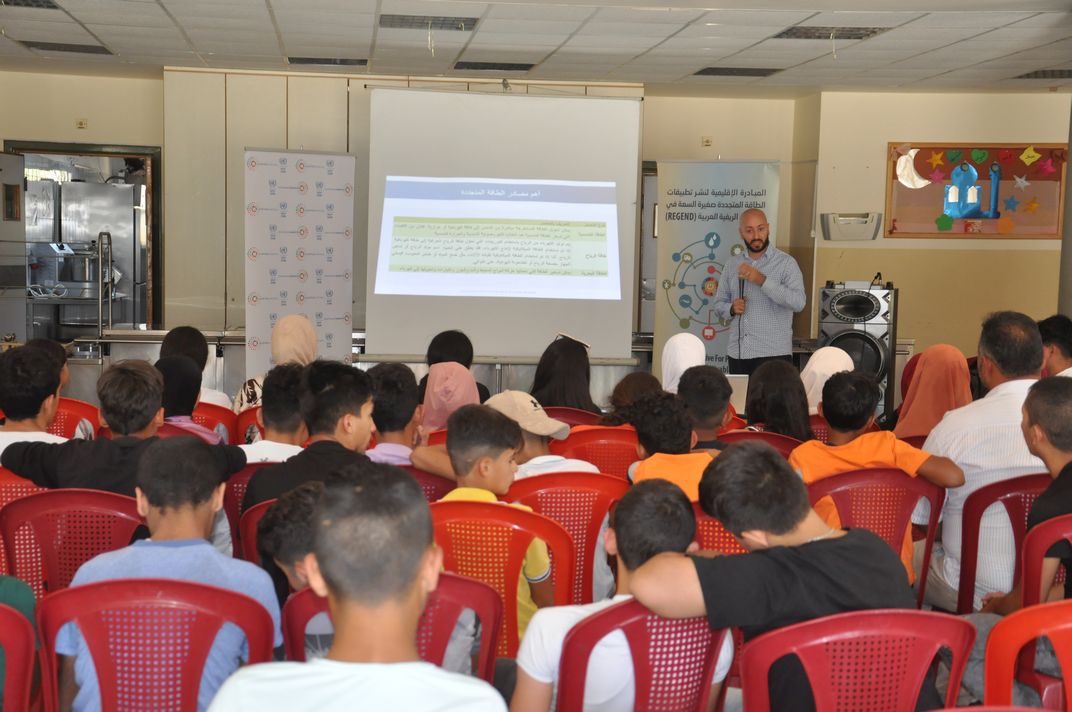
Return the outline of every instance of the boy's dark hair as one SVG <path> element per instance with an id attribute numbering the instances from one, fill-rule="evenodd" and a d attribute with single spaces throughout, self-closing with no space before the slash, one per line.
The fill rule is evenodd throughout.
<path id="1" fill-rule="evenodd" d="M 328 482 L 314 512 L 314 550 L 322 577 L 334 595 L 366 605 L 377 605 L 405 593 L 414 582 L 423 555 L 434 542 L 431 514 L 421 488 L 410 475 L 392 466 L 375 464 L 363 468 L 360 476 L 348 481 L 337 479 Z"/>
<path id="2" fill-rule="evenodd" d="M 1041 334 L 1034 320 L 1022 313 L 1012 311 L 992 312 L 983 322 L 978 348 L 978 354 L 988 357 L 1005 377 L 1012 378 L 1027 377 L 1037 375 L 1041 368 L 1043 358 Z"/>
<path id="3" fill-rule="evenodd" d="M 693 423 L 694 428 L 711 429 L 720 427 L 732 396 L 732 389 L 728 380 L 721 370 L 713 366 L 699 365 L 688 368 L 680 377 L 677 394 L 684 403 Z"/>
<path id="4" fill-rule="evenodd" d="M 627 570 L 633 571 L 654 556 L 667 551 L 684 553 L 695 537 L 696 523 L 693 507 L 681 488 L 667 480 L 653 479 L 637 483 L 618 501 L 613 510 L 609 525 L 615 532 L 619 556 Z"/>
<path id="5" fill-rule="evenodd" d="M 215 447 L 194 436 L 179 436 L 157 440 L 147 447 L 139 461 L 136 476 L 136 483 L 153 507 L 164 508 L 177 508 L 189 505 L 198 505 L 208 501 L 216 489 L 224 480 L 228 464 L 222 448 Z"/>
<path id="6" fill-rule="evenodd" d="M 103 372 L 97 383 L 97 393 L 101 408 L 101 415 L 113 433 L 124 435 L 135 433 L 147 427 L 161 407 L 164 384 L 162 374 L 147 362 L 142 360 L 129 359 L 116 363 Z"/>
<path id="7" fill-rule="evenodd" d="M 201 372 L 193 360 L 183 355 L 174 355 L 161 358 L 156 362 L 155 367 L 162 375 L 164 384 L 162 402 L 165 412 L 165 417 L 180 416 L 190 416 L 196 406 L 201 387 Z"/>
<path id="8" fill-rule="evenodd" d="M 645 394 L 661 391 L 662 387 L 658 379 L 650 373 L 645 371 L 635 371 L 624 376 L 615 386 L 609 398 L 610 412 L 601 417 L 600 424 L 613 426 L 622 425 L 630 422 L 632 409 L 637 401 Z"/>
<path id="9" fill-rule="evenodd" d="M 298 430 L 303 423 L 301 407 L 302 385 L 302 375 L 303 367 L 297 364 L 291 363 L 274 366 L 264 377 L 261 396 L 262 416 L 265 426 L 286 433 L 292 433 Z"/>
<path id="10" fill-rule="evenodd" d="M 325 487 L 324 483 L 315 481 L 305 483 L 280 496 L 267 510 L 257 526 L 257 544 L 262 560 L 277 560 L 287 565 L 292 565 L 303 558 L 313 550 L 314 532 L 314 513 Z"/>
<path id="11" fill-rule="evenodd" d="M 373 418 L 377 431 L 384 433 L 398 432 L 404 430 L 411 421 L 419 404 L 418 387 L 414 372 L 402 363 L 381 363 L 369 370 L 368 374 L 372 381 L 374 409 Z"/>
<path id="12" fill-rule="evenodd" d="M 339 420 L 347 414 L 358 414 L 363 406 L 371 399 L 371 380 L 365 372 L 339 362 L 322 360 L 316 360 L 305 367 L 303 375 L 302 412 L 310 436 L 333 433 Z"/>
<path id="13" fill-rule="evenodd" d="M 845 371 L 832 374 L 822 388 L 822 404 L 823 414 L 832 429 L 845 433 L 862 429 L 867 423 L 869 418 L 873 416 L 881 395 L 878 384 L 870 374 L 859 371 Z"/>
<path id="14" fill-rule="evenodd" d="M 458 362 L 466 368 L 471 368 L 474 356 L 474 349 L 471 340 L 462 332 L 458 330 L 449 330 L 438 333 L 430 342 L 426 354 L 426 363 L 430 366 L 438 363 L 451 362 Z"/>
<path id="15" fill-rule="evenodd" d="M 737 536 L 748 530 L 759 530 L 778 535 L 791 531 L 802 522 L 811 508 L 807 490 L 801 478 L 789 465 L 785 458 L 770 446 L 761 442 L 741 442 L 729 446 L 706 468 L 699 486 L 699 502 L 705 512 L 718 519 L 728 531 Z"/>
<path id="16" fill-rule="evenodd" d="M 762 363 L 749 378 L 745 411 L 748 425 L 763 424 L 766 430 L 804 441 L 812 439 L 807 395 L 800 377 L 800 373 L 793 364 L 780 360 Z"/>
<path id="17" fill-rule="evenodd" d="M 1055 346 L 1064 358 L 1072 358 L 1072 319 L 1062 314 L 1057 314 L 1042 320 L 1037 323 L 1043 345 Z"/>
<path id="18" fill-rule="evenodd" d="M 664 391 L 643 395 L 631 410 L 631 422 L 636 429 L 638 440 L 649 456 L 659 453 L 672 454 L 685 454 L 690 451 L 692 443 L 692 423 L 683 401 L 674 395 Z"/>
<path id="19" fill-rule="evenodd" d="M 447 420 L 447 449 L 452 466 L 459 477 L 469 474 L 478 461 L 484 457 L 498 457 L 503 451 L 520 449 L 523 441 L 522 431 L 519 425 L 507 416 L 487 406 L 479 405 L 467 405 L 457 409 Z"/>
<path id="20" fill-rule="evenodd" d="M 67 362 L 68 355 L 66 348 L 60 343 L 51 339 L 41 338 L 37 338 L 27 341 L 24 345 L 26 348 L 37 349 L 47 354 L 58 363 L 60 370 Z"/>
<path id="21" fill-rule="evenodd" d="M 184 355 L 194 361 L 200 371 L 203 371 L 207 363 L 208 355 L 208 346 L 206 338 L 201 331 L 192 326 L 180 326 L 172 329 L 166 334 L 161 344 L 160 353 L 161 358 L 178 355 Z"/>
<path id="22" fill-rule="evenodd" d="M 8 350 L 0 355 L 0 406 L 6 418 L 15 421 L 29 420 L 37 417 L 45 400 L 50 396 L 56 395 L 60 386 L 60 367 L 52 357 L 44 356 L 41 350 L 25 346 Z"/>
<path id="23" fill-rule="evenodd" d="M 1028 423 L 1040 427 L 1051 445 L 1063 452 L 1072 452 L 1072 378 L 1051 376 L 1033 383 L 1024 402 Z"/>

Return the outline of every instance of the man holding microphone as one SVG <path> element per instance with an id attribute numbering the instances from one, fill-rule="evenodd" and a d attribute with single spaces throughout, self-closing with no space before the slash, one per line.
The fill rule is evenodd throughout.
<path id="1" fill-rule="evenodd" d="M 750 374 L 761 364 L 770 360 L 792 360 L 792 314 L 805 308 L 806 298 L 802 275 L 795 259 L 769 244 L 769 225 L 764 211 L 752 208 L 741 214 L 739 232 L 746 249 L 742 254 L 731 256 L 725 264 L 714 298 L 714 312 L 720 319 L 730 319 L 728 354 L 730 374 Z"/>

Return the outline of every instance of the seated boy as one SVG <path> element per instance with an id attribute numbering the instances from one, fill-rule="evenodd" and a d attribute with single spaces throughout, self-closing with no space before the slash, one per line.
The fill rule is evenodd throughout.
<path id="1" fill-rule="evenodd" d="M 226 463 L 221 450 L 193 437 L 183 436 L 155 441 L 147 448 L 138 465 L 135 495 L 139 513 L 145 518 L 152 538 L 94 557 L 79 568 L 72 581 L 72 587 L 114 579 L 149 578 L 176 579 L 226 588 L 248 596 L 262 604 L 273 619 L 275 645 L 281 645 L 279 608 L 268 576 L 253 564 L 222 555 L 207 542 L 217 513 L 222 509 Z M 63 657 L 60 687 L 61 709 L 86 710 L 100 709 L 98 684 L 91 655 L 76 626 L 72 624 L 63 627 L 57 637 L 56 650 Z M 202 674 L 198 696 L 198 709 L 205 709 L 224 680 L 239 666 L 240 659 L 246 655 L 245 638 L 237 627 L 226 625 L 217 633 Z"/>
<path id="2" fill-rule="evenodd" d="M 798 471 L 806 484 L 844 472 L 866 468 L 899 468 L 912 477 L 919 476 L 942 487 L 957 487 L 964 483 L 963 471 L 948 458 L 931 455 L 900 440 L 890 431 L 869 431 L 875 419 L 875 412 L 880 396 L 879 387 L 870 375 L 859 371 L 842 371 L 831 376 L 824 385 L 818 411 L 829 422 L 830 445 L 818 440 L 807 441 L 795 448 L 790 455 L 789 464 Z M 840 519 L 832 501 L 827 497 L 816 503 L 815 511 L 832 527 L 840 528 Z M 912 537 L 910 527 L 906 533 L 901 554 L 910 582 L 914 582 Z"/>
<path id="3" fill-rule="evenodd" d="M 718 440 L 718 434 L 733 418 L 729 407 L 732 390 L 728 380 L 721 370 L 712 366 L 701 365 L 688 368 L 682 375 L 679 381 L 677 394 L 684 404 L 692 422 L 692 428 L 697 438 L 694 449 L 721 451 L 727 445 Z"/>
<path id="4" fill-rule="evenodd" d="M 197 404 L 200 391 L 201 373 L 191 359 L 182 355 L 164 357 L 158 360 L 154 367 L 162 373 L 164 385 L 162 400 L 166 424 L 180 429 L 189 434 L 200 438 L 209 444 L 221 444 L 224 440 L 219 434 L 193 421 L 192 415 Z"/>
<path id="5" fill-rule="evenodd" d="M 550 439 L 563 440 L 570 434 L 570 425 L 550 418 L 539 403 L 529 394 L 521 391 L 507 390 L 487 399 L 486 405 L 504 414 L 520 426 L 523 438 L 522 446 L 516 456 L 518 467 L 515 479 L 521 479 L 537 475 L 558 472 L 599 472 L 597 467 L 588 462 L 552 454 L 549 445 Z"/>
<path id="6" fill-rule="evenodd" d="M 780 454 L 765 443 L 746 442 L 728 446 L 705 472 L 700 487 L 700 503 L 704 511 L 718 519 L 751 553 L 733 556 L 691 557 L 671 551 L 657 554 L 633 572 L 629 582 L 636 599 L 659 615 L 676 618 L 706 615 L 713 629 L 741 627 L 746 642 L 770 630 L 846 611 L 889 608 L 915 609 L 915 599 L 897 557 L 879 537 L 864 529 L 843 530 L 830 527 L 811 509 L 805 485 Z M 795 711 L 814 709 L 810 688 L 799 662 L 789 655 L 775 663 L 770 671 L 771 710 Z M 926 682 L 919 700 L 933 710 L 942 707 L 932 683 Z"/>
<path id="7" fill-rule="evenodd" d="M 242 444 L 238 446 L 245 452 L 248 462 L 282 462 L 302 451 L 301 445 L 308 439 L 308 432 L 301 414 L 301 395 L 302 367 L 296 364 L 276 365 L 265 375 L 262 388 L 261 408 L 257 413 L 257 421 L 265 429 L 263 438 L 251 444 Z"/>
<path id="8" fill-rule="evenodd" d="M 372 464 L 357 483 L 330 481 L 316 508 L 313 552 L 304 560 L 311 589 L 327 598 L 336 633 L 326 658 L 303 663 L 274 663 L 245 667 L 227 681 L 214 700 L 209 712 L 318 710 L 328 712 L 352 710 L 426 712 L 442 710 L 473 710 L 477 712 L 503 712 L 506 706 L 494 689 L 479 679 L 452 673 L 420 660 L 416 643 L 418 623 L 429 593 L 435 589 L 442 564 L 442 554 L 434 542 L 431 516 L 421 489 L 408 475 L 391 466 Z"/>
<path id="9" fill-rule="evenodd" d="M 423 432 L 420 426 L 423 416 L 423 407 L 419 399 L 417 382 L 413 371 L 406 365 L 399 363 L 381 363 L 368 370 L 373 390 L 373 420 L 376 426 L 377 446 L 366 451 L 366 455 L 375 462 L 403 467 L 413 466 L 430 473 L 452 480 L 455 476 L 444 446 L 430 447 L 422 443 Z"/>
<path id="10" fill-rule="evenodd" d="M 514 712 L 547 712 L 556 708 L 558 674 L 564 639 L 573 627 L 587 617 L 612 605 L 631 598 L 630 580 L 634 570 L 660 552 L 692 553 L 697 547 L 694 541 L 696 524 L 692 505 L 677 485 L 658 479 L 637 484 L 619 500 L 614 510 L 610 528 L 604 534 L 606 550 L 617 557 L 617 594 L 611 599 L 584 605 L 561 606 L 542 609 L 535 614 L 521 643 L 517 657 L 518 675 L 511 706 Z M 630 712 L 634 706 L 634 685 L 632 660 L 625 637 L 619 633 L 602 640 L 593 652 L 585 680 L 585 708 L 609 712 Z M 711 698 L 712 702 L 718 698 L 720 684 L 727 674 L 733 658 L 732 636 L 727 635 L 719 656 Z"/>
<path id="11" fill-rule="evenodd" d="M 55 415 L 59 401 L 60 381 L 60 372 L 54 360 L 35 350 L 22 347 L 8 350 L 0 354 L 0 407 L 6 419 L 0 429 L 0 453 L 11 443 L 30 441 L 53 443 L 66 442 L 65 438 L 48 433 L 47 429 Z"/>
<path id="12" fill-rule="evenodd" d="M 447 424 L 447 448 L 457 476 L 458 487 L 443 497 L 441 501 L 476 501 L 494 503 L 498 502 L 497 495 L 505 494 L 512 483 L 516 469 L 515 454 L 522 444 L 522 435 L 519 427 L 513 420 L 485 405 L 468 405 L 460 408 L 451 415 Z M 525 557 L 517 592 L 517 621 L 519 638 L 523 637 L 526 628 L 536 609 L 552 605 L 554 592 L 549 557 L 545 542 L 537 539 L 531 542 Z M 510 505 L 531 511 L 528 507 L 516 504 Z"/>
<path id="13" fill-rule="evenodd" d="M 59 389 L 60 395 L 70 379 L 67 350 L 64 345 L 54 340 L 43 338 L 35 338 L 26 342 L 24 346 L 29 348 L 36 349 L 46 354 L 58 364 L 60 369 L 60 384 Z M 79 420 L 74 433 L 72 437 L 76 439 L 92 439 L 96 437 L 96 425 L 84 418 Z"/>
<path id="14" fill-rule="evenodd" d="M 633 410 L 632 421 L 636 428 L 638 440 L 637 451 L 641 460 L 636 466 L 632 479 L 637 482 L 655 478 L 668 480 L 678 485 L 693 502 L 698 498 L 698 485 L 705 469 L 711 461 L 711 454 L 705 451 L 691 452 L 698 439 L 692 429 L 692 422 L 683 401 L 674 395 L 663 391 L 644 395 Z"/>
<path id="15" fill-rule="evenodd" d="M 183 355 L 189 357 L 197 366 L 200 373 L 204 372 L 207 363 L 209 351 L 207 341 L 202 332 L 191 326 L 180 326 L 172 329 L 166 334 L 161 344 L 159 356 L 162 358 L 175 355 Z M 232 405 L 231 398 L 226 394 L 218 390 L 200 387 L 199 401 L 231 409 Z"/>

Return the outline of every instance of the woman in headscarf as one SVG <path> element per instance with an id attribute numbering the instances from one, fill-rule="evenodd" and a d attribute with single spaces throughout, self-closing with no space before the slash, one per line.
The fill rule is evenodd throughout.
<path id="1" fill-rule="evenodd" d="M 816 415 L 818 411 L 818 405 L 822 398 L 822 391 L 825 384 L 832 375 L 839 372 L 855 370 L 855 365 L 848 353 L 838 347 L 826 346 L 814 352 L 809 359 L 800 375 L 807 397 L 809 415 Z"/>
<path id="2" fill-rule="evenodd" d="M 304 315 L 292 314 L 279 318 L 272 330 L 271 343 L 272 362 L 277 365 L 294 363 L 304 366 L 317 359 L 317 337 L 313 325 Z M 244 383 L 234 400 L 233 410 L 237 413 L 260 405 L 264 374 L 260 374 Z"/>
<path id="3" fill-rule="evenodd" d="M 444 428 L 450 415 L 460 407 L 471 404 L 480 404 L 477 385 L 470 371 L 458 362 L 442 362 L 432 365 L 429 371 L 427 385 L 423 406 L 423 428 L 426 433 Z"/>
<path id="4" fill-rule="evenodd" d="M 946 344 L 938 344 L 925 349 L 920 356 L 908 386 L 907 392 L 900 408 L 898 420 L 893 432 L 899 438 L 926 436 L 948 411 L 966 405 L 972 401 L 969 370 L 966 358 L 956 347 Z"/>
<path id="5" fill-rule="evenodd" d="M 662 369 L 662 386 L 665 391 L 676 394 L 680 377 L 689 368 L 706 363 L 706 349 L 702 340 L 694 334 L 686 332 L 681 332 L 669 338 L 664 346 L 661 359 Z"/>

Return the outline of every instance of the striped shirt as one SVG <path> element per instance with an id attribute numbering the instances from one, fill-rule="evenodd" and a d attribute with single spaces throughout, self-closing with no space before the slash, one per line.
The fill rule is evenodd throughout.
<path id="1" fill-rule="evenodd" d="M 751 260 L 746 251 L 730 257 L 725 264 L 714 298 L 714 313 L 721 319 L 731 319 L 728 333 L 728 355 L 733 358 L 746 359 L 792 354 L 792 315 L 805 307 L 806 298 L 801 271 L 792 257 L 770 245 L 758 260 Z M 738 277 L 738 267 L 745 261 L 765 275 L 766 279 L 762 286 L 745 280 L 743 295 L 747 302 L 745 313 L 731 318 L 731 303 L 741 296 Z"/>

